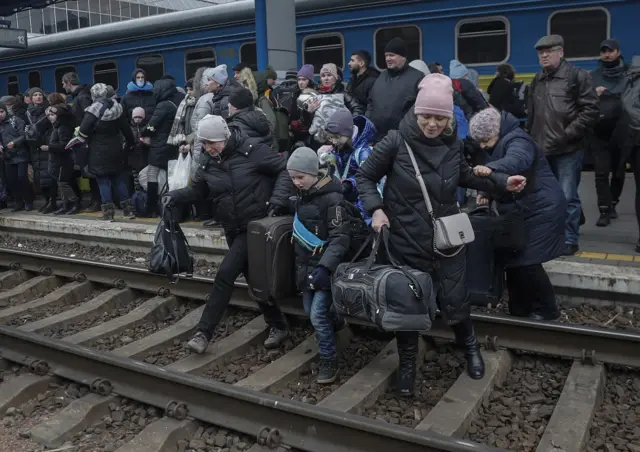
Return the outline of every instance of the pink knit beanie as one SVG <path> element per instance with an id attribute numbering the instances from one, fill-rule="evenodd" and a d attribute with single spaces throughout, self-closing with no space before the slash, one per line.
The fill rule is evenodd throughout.
<path id="1" fill-rule="evenodd" d="M 336 80 L 336 81 L 340 79 L 336 65 L 332 63 L 327 63 L 322 66 L 322 67 L 320 71 L 320 76 L 324 73 L 328 73 L 332 75 L 333 75 Z"/>
<path id="2" fill-rule="evenodd" d="M 424 77 L 419 85 L 419 89 L 414 108 L 415 115 L 432 115 L 453 118 L 453 91 L 452 82 L 450 78 L 442 74 L 431 74 Z"/>

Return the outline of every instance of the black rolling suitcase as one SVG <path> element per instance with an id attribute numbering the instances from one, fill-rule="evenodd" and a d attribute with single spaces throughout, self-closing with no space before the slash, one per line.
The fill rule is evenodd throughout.
<path id="1" fill-rule="evenodd" d="M 261 302 L 275 301 L 296 294 L 294 248 L 291 242 L 291 237 L 293 226 L 293 216 L 281 216 L 279 217 L 269 217 L 249 222 L 247 229 L 247 233 L 249 268 L 247 282 L 249 286 L 249 294 L 255 300 Z"/>
<path id="2" fill-rule="evenodd" d="M 496 305 L 503 295 L 505 276 L 505 269 L 497 257 L 495 242 L 496 230 L 500 227 L 501 219 L 493 209 L 483 206 L 475 209 L 468 214 L 475 234 L 475 240 L 467 245 L 466 255 L 467 265 L 467 282 L 469 302 L 474 305 L 485 306 L 489 304 Z"/>

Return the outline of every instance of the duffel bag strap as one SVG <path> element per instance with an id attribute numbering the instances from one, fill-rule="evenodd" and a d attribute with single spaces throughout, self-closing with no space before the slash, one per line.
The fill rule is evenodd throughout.
<path id="1" fill-rule="evenodd" d="M 422 289 L 417 279 L 401 265 L 395 259 L 391 254 L 389 244 L 389 232 L 388 228 L 385 224 L 381 229 L 379 236 L 384 243 L 385 252 L 390 264 L 395 268 L 403 273 L 411 282 L 409 285 L 410 288 L 415 295 L 418 300 L 422 300 L 423 296 Z"/>

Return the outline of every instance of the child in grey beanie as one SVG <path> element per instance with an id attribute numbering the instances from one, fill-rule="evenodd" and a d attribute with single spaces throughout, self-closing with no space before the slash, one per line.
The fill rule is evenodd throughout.
<path id="1" fill-rule="evenodd" d="M 300 147 L 295 150 L 290 157 L 287 163 L 287 170 L 291 173 L 293 171 L 316 177 L 316 181 L 319 171 L 319 161 L 316 152 L 309 148 L 305 147 Z"/>

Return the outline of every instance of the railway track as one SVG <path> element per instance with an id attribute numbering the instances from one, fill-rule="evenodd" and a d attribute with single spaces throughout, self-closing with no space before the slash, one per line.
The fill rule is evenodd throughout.
<path id="1" fill-rule="evenodd" d="M 453 339 L 449 329 L 438 322 L 422 344 L 417 396 L 413 402 L 395 399 L 389 391 L 397 363 L 394 342 L 383 336 L 358 336 L 357 325 L 340 332 L 343 374 L 339 383 L 322 388 L 312 382 L 318 350 L 309 325 L 294 320 L 291 338 L 282 350 L 267 351 L 260 345 L 268 330 L 243 284 L 237 284 L 228 316 L 216 332 L 215 340 L 203 356 L 188 355 L 183 346 L 193 331 L 202 310 L 201 301 L 210 290 L 212 279 L 197 277 L 170 286 L 167 279 L 137 268 L 3 249 L 0 253 L 0 312 L 0 354 L 6 367 L 22 366 L 23 375 L 0 382 L 0 416 L 38 396 L 54 377 L 86 387 L 90 391 L 47 421 L 31 427 L 27 435 L 48 447 L 58 447 L 95 422 L 95 412 L 104 414 L 119 396 L 165 412 L 163 417 L 148 425 L 137 437 L 161 427 L 168 447 L 188 431 L 184 423 L 198 421 L 255 437 L 257 450 L 284 447 L 307 451 L 383 451 L 395 446 L 408 451 L 479 451 L 500 450 L 470 440 L 475 439 L 504 449 L 527 450 L 607 450 L 587 445 L 593 417 L 600 422 L 598 412 L 609 391 L 606 375 L 614 375 L 617 393 L 628 394 L 627 408 L 640 412 L 640 397 L 624 391 L 625 384 L 640 388 L 640 376 L 633 370 L 625 381 L 613 367 L 640 368 L 640 333 L 561 324 L 549 324 L 486 314 L 473 315 L 479 336 L 486 347 L 487 377 L 473 382 L 462 372 L 464 361 L 444 340 Z M 281 309 L 293 318 L 304 317 L 299 299 L 282 300 Z M 640 431 L 626 434 L 621 450 L 640 451 Z M 522 395 L 508 386 L 531 380 Z M 488 426 L 477 418 L 478 412 L 491 419 Z M 520 426 L 514 419 L 529 406 Z M 536 377 L 547 383 L 536 389 Z M 522 351 L 536 356 L 521 356 Z"/>

